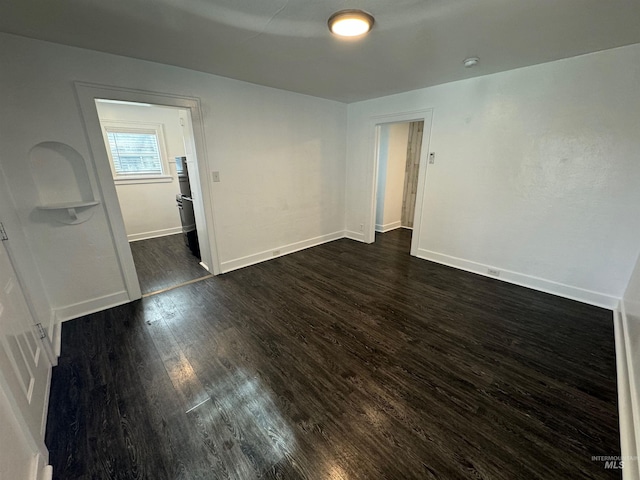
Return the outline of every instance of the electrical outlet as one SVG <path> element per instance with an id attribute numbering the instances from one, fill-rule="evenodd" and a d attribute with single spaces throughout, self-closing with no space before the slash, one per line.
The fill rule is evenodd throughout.
<path id="1" fill-rule="evenodd" d="M 488 267 L 487 272 L 490 275 L 496 276 L 496 277 L 500 276 L 500 270 L 489 268 Z"/>
<path id="2" fill-rule="evenodd" d="M 435 164 L 435 152 L 431 152 L 429 155 L 429 164 Z"/>
<path id="3" fill-rule="evenodd" d="M 364 230 L 364 224 L 360 224 L 360 232 L 363 232 Z"/>
<path id="4" fill-rule="evenodd" d="M 274 250 L 273 252 L 273 256 L 277 256 L 280 255 L 280 250 Z"/>
<path id="5" fill-rule="evenodd" d="M 220 176 L 218 171 L 213 171 L 212 174 L 212 181 L 215 182 L 220 182 Z"/>

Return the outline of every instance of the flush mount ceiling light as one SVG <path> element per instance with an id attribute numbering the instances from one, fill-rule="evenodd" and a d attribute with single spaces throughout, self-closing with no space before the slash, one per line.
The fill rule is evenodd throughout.
<path id="1" fill-rule="evenodd" d="M 335 13 L 328 19 L 328 25 L 331 32 L 339 36 L 352 37 L 362 35 L 370 31 L 374 23 L 374 17 L 364 11 L 350 9 L 352 10 L 343 10 Z"/>
<path id="2" fill-rule="evenodd" d="M 479 58 L 477 57 L 472 57 L 465 59 L 463 62 L 464 67 L 469 68 L 475 66 L 479 63 Z"/>

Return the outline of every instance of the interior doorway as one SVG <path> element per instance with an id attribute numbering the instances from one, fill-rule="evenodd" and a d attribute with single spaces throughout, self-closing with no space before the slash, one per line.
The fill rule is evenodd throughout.
<path id="1" fill-rule="evenodd" d="M 194 141 L 188 110 L 174 106 L 96 98 L 95 103 L 103 140 L 123 221 L 142 295 L 150 295 L 189 282 L 211 276 L 201 258 L 197 226 L 203 219 L 196 220 L 194 198 L 202 198 L 196 175 L 191 173 L 198 171 L 197 158 L 186 153 Z"/>
<path id="2" fill-rule="evenodd" d="M 106 149 L 95 100 L 101 99 L 177 107 L 186 110 L 185 126 L 191 130 L 192 138 L 185 137 L 185 141 L 189 141 L 189 145 L 185 145 L 186 160 L 193 162 L 194 166 L 189 173 L 192 185 L 198 185 L 201 194 L 193 199 L 201 259 L 204 267 L 216 275 L 221 272 L 216 239 L 211 189 L 208 179 L 211 171 L 208 163 L 201 104 L 198 98 L 168 93 L 163 93 L 81 82 L 73 82 L 84 122 L 91 153 L 91 166 L 95 175 L 95 188 L 100 194 L 110 231 L 117 263 L 121 273 L 123 284 L 128 302 L 142 297 L 136 269 L 127 235 L 121 210 L 113 180 L 113 175 Z"/>
<path id="3" fill-rule="evenodd" d="M 364 231 L 364 242 L 372 243 L 379 239 L 395 240 L 397 247 L 416 256 L 422 228 L 422 206 L 424 202 L 429 144 L 433 111 L 427 110 L 370 117 L 370 126 L 373 140 L 372 145 L 373 181 L 372 185 L 370 227 Z"/>
<path id="4" fill-rule="evenodd" d="M 415 121 L 384 124 L 379 127 L 378 144 L 377 148 L 378 156 L 378 177 L 377 182 L 375 232 L 382 234 L 397 230 L 393 235 L 406 244 L 406 250 L 410 252 L 411 234 L 413 228 L 419 171 L 420 155 L 424 125 L 424 121 Z"/>

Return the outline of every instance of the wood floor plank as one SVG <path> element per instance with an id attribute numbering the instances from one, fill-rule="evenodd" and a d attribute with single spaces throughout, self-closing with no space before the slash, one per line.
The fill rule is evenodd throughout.
<path id="1" fill-rule="evenodd" d="M 620 478 L 620 473 L 590 459 L 592 455 L 619 455 L 612 312 L 410 257 L 410 231 L 399 230 L 379 235 L 371 246 L 344 239 L 155 295 L 137 302 L 63 324 L 63 357 L 54 371 L 47 434 L 55 478 L 244 479 L 513 479 Z"/>

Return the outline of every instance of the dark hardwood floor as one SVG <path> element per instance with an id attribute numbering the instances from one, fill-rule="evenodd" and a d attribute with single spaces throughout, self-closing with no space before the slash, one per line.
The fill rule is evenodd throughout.
<path id="1" fill-rule="evenodd" d="M 172 235 L 131 242 L 130 245 L 141 289 L 143 294 L 151 293 L 211 274 L 199 264 L 200 260 L 192 254 L 185 244 L 182 234 Z"/>
<path id="2" fill-rule="evenodd" d="M 340 240 L 143 299 L 137 302 L 64 323 L 61 363 L 54 369 L 47 433 L 50 458 L 56 479 L 471 479 L 577 479 L 620 478 L 619 471 L 605 470 L 603 463 L 591 461 L 591 455 L 619 455 L 613 326 L 611 312 L 410 257 L 407 252 L 410 232 L 399 230 L 378 236 L 375 245 Z"/>

